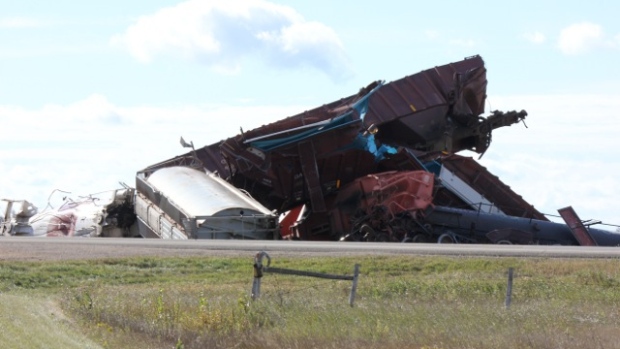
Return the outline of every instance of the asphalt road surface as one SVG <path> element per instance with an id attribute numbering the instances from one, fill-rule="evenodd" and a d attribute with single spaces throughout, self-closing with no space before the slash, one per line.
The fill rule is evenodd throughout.
<path id="1" fill-rule="evenodd" d="M 257 240 L 177 240 L 102 238 L 45 238 L 23 237 L 0 237 L 0 261 L 17 260 L 60 260 L 83 259 L 118 258 L 137 256 L 242 256 L 253 257 L 256 252 L 264 251 L 273 256 L 305 257 L 312 256 L 322 256 L 387 255 L 433 255 L 458 256 L 572 258 L 620 258 L 620 247 L 547 246 L 533 245 L 494 245 L 448 244 L 394 243 L 288 241 Z"/>

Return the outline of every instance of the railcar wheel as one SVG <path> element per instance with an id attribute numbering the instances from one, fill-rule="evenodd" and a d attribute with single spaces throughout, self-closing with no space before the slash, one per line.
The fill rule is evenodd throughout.
<path id="1" fill-rule="evenodd" d="M 364 241 L 369 241 L 374 240 L 376 235 L 375 231 L 371 226 L 367 224 L 363 224 L 360 228 L 359 230 L 363 238 L 361 239 Z"/>
<path id="2" fill-rule="evenodd" d="M 451 244 L 456 243 L 456 242 L 454 238 L 451 234 L 446 233 L 441 235 L 440 235 L 437 241 L 437 243 L 442 244 Z"/>

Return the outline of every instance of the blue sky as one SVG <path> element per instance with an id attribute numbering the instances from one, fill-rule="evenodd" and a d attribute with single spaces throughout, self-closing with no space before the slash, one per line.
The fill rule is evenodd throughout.
<path id="1" fill-rule="evenodd" d="M 542 212 L 557 213 L 557 209 L 571 204 L 584 219 L 591 218 L 620 225 L 618 214 L 620 159 L 615 150 L 619 148 L 620 72 L 620 41 L 619 4 L 600 1 L 525 1 L 506 3 L 486 1 L 452 1 L 419 3 L 408 1 L 175 1 L 0 1 L 0 198 L 26 199 L 43 208 L 52 189 L 62 189 L 76 196 L 117 188 L 119 180 L 133 185 L 135 172 L 151 164 L 184 152 L 177 141 L 181 135 L 199 147 L 236 135 L 240 128 L 253 128 L 352 94 L 375 79 L 388 81 L 477 54 L 484 58 L 488 71 L 487 110 L 528 110 L 527 129 L 521 125 L 495 131 L 493 144 L 480 162 Z"/>

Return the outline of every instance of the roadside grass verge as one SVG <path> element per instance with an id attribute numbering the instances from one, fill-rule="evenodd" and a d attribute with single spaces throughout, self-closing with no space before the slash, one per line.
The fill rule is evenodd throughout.
<path id="1" fill-rule="evenodd" d="M 97 343 L 81 333 L 81 327 L 65 315 L 58 305 L 57 296 L 49 297 L 43 294 L 25 291 L 18 294 L 0 293 L 0 347 L 5 349 L 20 348 L 33 348 L 64 349 L 71 348 L 92 349 L 101 348 Z"/>
<path id="2" fill-rule="evenodd" d="M 332 257 L 312 258 L 273 258 L 272 266 L 334 274 L 352 274 L 354 263 L 362 264 L 355 307 L 347 305 L 351 282 L 298 277 L 266 273 L 262 280 L 261 299 L 252 302 L 249 296 L 252 282 L 252 256 L 240 258 L 142 258 L 89 261 L 31 263 L 0 263 L 0 291 L 16 295 L 27 289 L 54 293 L 66 314 L 79 323 L 104 348 L 269 348 L 273 347 L 304 348 L 620 348 L 620 274 L 617 260 L 484 258 L 405 256 Z M 515 269 L 512 306 L 507 310 L 504 304 L 509 266 Z"/>

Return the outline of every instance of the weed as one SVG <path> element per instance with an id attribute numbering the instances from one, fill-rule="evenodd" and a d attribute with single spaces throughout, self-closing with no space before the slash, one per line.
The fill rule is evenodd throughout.
<path id="1" fill-rule="evenodd" d="M 254 301 L 249 298 L 252 276 L 252 258 L 139 258 L 119 260 L 43 263 L 0 263 L 0 289 L 11 290 L 35 289 L 52 290 L 62 295 L 64 309 L 96 334 L 102 343 L 124 347 L 140 347 L 138 340 L 160 343 L 150 347 L 185 348 L 222 347 L 257 348 L 268 347 L 383 348 L 519 348 L 550 347 L 577 348 L 587 347 L 620 348 L 620 337 L 614 329 L 620 326 L 620 294 L 617 260 L 570 260 L 467 258 L 397 256 L 371 256 L 360 258 L 284 258 L 272 261 L 279 267 L 349 275 L 355 262 L 362 265 L 355 308 L 347 305 L 350 282 L 265 274 L 262 281 L 261 299 Z M 515 267 L 512 307 L 508 310 L 504 305 L 507 278 L 506 269 Z"/>

